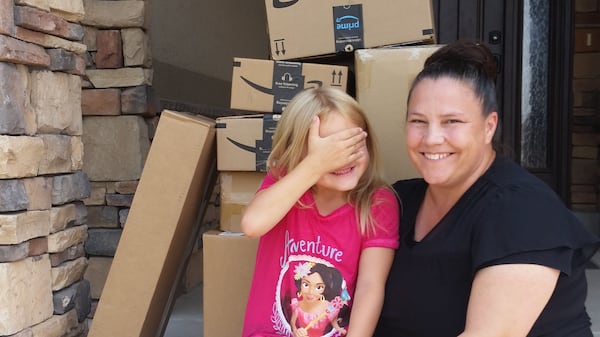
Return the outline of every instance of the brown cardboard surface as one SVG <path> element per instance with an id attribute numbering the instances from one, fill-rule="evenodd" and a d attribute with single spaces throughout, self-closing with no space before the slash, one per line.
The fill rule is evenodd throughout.
<path id="1" fill-rule="evenodd" d="M 132 203 L 131 208 L 104 287 L 89 333 L 89 337 L 134 337 L 157 336 L 167 305 L 170 293 L 174 289 L 178 270 L 186 258 L 185 252 L 197 221 L 198 213 L 210 170 L 210 164 L 214 157 L 215 120 L 195 115 L 166 111 L 162 112 L 153 141 Z"/>
<path id="2" fill-rule="evenodd" d="M 335 53 L 337 51 L 351 52 L 359 48 L 350 49 L 345 41 L 351 41 L 352 45 L 357 45 L 356 39 L 362 40 L 362 48 L 370 48 L 411 42 L 434 41 L 432 4 L 430 0 L 387 0 L 367 1 L 345 0 L 319 1 L 265 0 L 271 60 L 288 60 Z M 361 7 L 362 19 L 348 6 Z M 341 25 L 337 31 L 348 36 L 344 38 L 336 37 L 336 23 Z M 342 7 L 348 9 L 334 15 Z M 336 38 L 339 44 L 336 48 Z"/>
<path id="3" fill-rule="evenodd" d="M 229 233 L 211 230 L 203 234 L 204 268 L 203 295 L 203 336 L 210 337 L 232 337 L 241 336 L 244 314 L 255 264 L 256 251 L 258 244 L 258 239 Z"/>
<path id="4" fill-rule="evenodd" d="M 238 109 L 270 113 L 281 113 L 291 98 L 300 91 L 307 88 L 324 86 L 338 88 L 343 91 L 347 91 L 348 71 L 347 66 L 308 63 L 240 58 L 235 57 L 233 64 L 232 85 L 230 107 L 234 109 Z"/>
<path id="5" fill-rule="evenodd" d="M 241 232 L 240 221 L 246 207 L 255 194 L 266 174 L 263 172 L 251 172 L 235 171 L 225 172 L 223 171 L 219 173 L 220 189 L 220 229 L 224 231 L 237 232 Z"/>
<path id="6" fill-rule="evenodd" d="M 258 115 L 248 115 L 221 117 L 216 119 L 217 137 L 217 169 L 220 171 L 253 171 L 266 172 L 266 161 L 271 150 L 273 134 L 280 114 L 260 114 Z"/>
<path id="7" fill-rule="evenodd" d="M 406 103 L 409 90 L 413 80 L 422 68 L 426 58 L 439 48 L 439 45 L 425 45 L 421 46 L 357 50 L 355 54 L 356 82 L 357 100 L 365 111 L 376 133 L 382 156 L 386 178 L 388 182 L 392 183 L 399 179 L 419 177 L 418 173 L 411 163 L 407 155 L 404 130 L 406 113 Z"/>

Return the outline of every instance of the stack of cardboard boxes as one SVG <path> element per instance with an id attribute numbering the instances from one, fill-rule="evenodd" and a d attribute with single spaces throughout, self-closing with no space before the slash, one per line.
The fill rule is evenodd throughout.
<path id="1" fill-rule="evenodd" d="M 240 220 L 245 208 L 255 193 L 266 173 L 266 160 L 270 152 L 272 137 L 279 118 L 291 98 L 302 89 L 319 86 L 332 86 L 353 94 L 367 113 L 375 131 L 383 155 L 387 181 L 418 176 L 406 158 L 402 136 L 407 94 L 411 82 L 429 55 L 440 46 L 434 45 L 433 13 L 430 1 L 416 0 L 382 0 L 365 2 L 333 0 L 329 1 L 265 0 L 271 60 L 264 60 L 235 57 L 232 69 L 231 108 L 249 112 L 249 114 L 216 118 L 217 168 L 219 172 L 220 204 L 220 228 L 203 234 L 204 268 L 203 292 L 204 336 L 240 336 L 247 297 L 249 291 L 258 240 L 246 237 L 241 233 Z"/>

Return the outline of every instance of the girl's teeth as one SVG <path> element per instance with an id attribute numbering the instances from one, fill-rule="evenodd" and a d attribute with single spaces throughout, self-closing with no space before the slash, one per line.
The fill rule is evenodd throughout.
<path id="1" fill-rule="evenodd" d="M 351 168 L 346 168 L 348 169 L 339 170 L 334 172 L 334 174 L 339 175 L 345 174 L 349 172 L 350 172 Z"/>

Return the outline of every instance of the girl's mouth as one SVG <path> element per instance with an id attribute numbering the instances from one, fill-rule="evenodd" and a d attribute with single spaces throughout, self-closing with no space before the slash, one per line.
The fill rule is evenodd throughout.
<path id="1" fill-rule="evenodd" d="M 346 168 L 338 170 L 331 172 L 336 175 L 344 175 L 350 173 L 353 169 L 353 167 L 348 167 L 350 168 Z"/>

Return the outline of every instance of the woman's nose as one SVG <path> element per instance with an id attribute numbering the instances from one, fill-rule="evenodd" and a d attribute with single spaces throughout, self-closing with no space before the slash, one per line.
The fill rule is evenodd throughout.
<path id="1" fill-rule="evenodd" d="M 438 125 L 437 125 L 430 123 L 426 129 L 424 131 L 423 137 L 423 141 L 427 144 L 438 144 L 443 143 L 445 139 L 445 135 L 443 129 Z"/>

